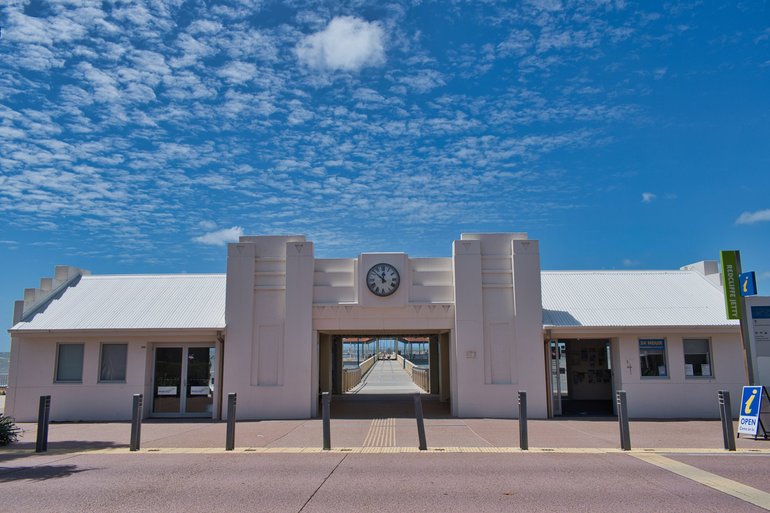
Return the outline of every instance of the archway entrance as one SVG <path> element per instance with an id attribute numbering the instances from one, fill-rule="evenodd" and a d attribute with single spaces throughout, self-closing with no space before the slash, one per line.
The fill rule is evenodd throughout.
<path id="1" fill-rule="evenodd" d="M 388 416 L 413 416 L 413 394 L 420 394 L 426 416 L 448 416 L 450 411 L 449 338 L 448 333 L 408 334 L 323 334 L 319 335 L 319 392 L 332 392 L 333 413 L 337 417 L 362 418 Z"/>

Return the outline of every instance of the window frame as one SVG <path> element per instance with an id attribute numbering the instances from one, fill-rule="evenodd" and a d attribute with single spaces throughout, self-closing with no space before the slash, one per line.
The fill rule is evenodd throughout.
<path id="1" fill-rule="evenodd" d="M 706 379 L 714 379 L 715 375 L 714 370 L 713 358 L 712 341 L 710 337 L 696 337 L 683 337 L 682 341 L 683 359 L 685 379 L 693 379 L 697 380 Z M 710 374 L 706 376 L 702 375 L 696 375 L 688 376 L 686 372 L 686 364 L 687 366 L 686 358 L 688 354 L 704 354 L 702 353 L 687 353 L 686 348 L 686 341 L 693 340 L 706 341 L 708 351 L 707 356 L 708 364 L 710 368 Z"/>
<path id="2" fill-rule="evenodd" d="M 127 379 L 128 357 L 128 343 L 124 342 L 100 342 L 98 376 L 97 383 L 103 383 L 107 384 L 114 383 L 119 384 L 126 383 Z M 105 346 L 124 346 L 125 348 L 123 367 L 123 379 L 113 380 L 102 379 L 104 348 Z"/>
<path id="3" fill-rule="evenodd" d="M 81 342 L 58 342 L 56 348 L 56 358 L 54 372 L 54 384 L 82 384 L 83 382 L 84 365 L 85 355 L 85 344 Z M 69 380 L 59 379 L 59 375 L 61 362 L 61 346 L 78 346 L 82 347 L 80 365 L 80 378 L 76 380 Z"/>
<path id="4" fill-rule="evenodd" d="M 668 339 L 665 337 L 658 337 L 656 338 L 648 337 L 637 339 L 637 347 L 640 366 L 640 379 L 647 380 L 645 379 L 658 380 L 670 379 L 671 374 L 668 359 Z M 644 375 L 642 372 L 642 350 L 641 345 L 643 341 L 663 341 L 663 363 L 666 369 L 666 375 Z"/>

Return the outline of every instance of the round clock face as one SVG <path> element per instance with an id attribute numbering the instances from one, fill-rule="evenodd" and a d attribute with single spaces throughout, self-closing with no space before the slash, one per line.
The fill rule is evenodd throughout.
<path id="1" fill-rule="evenodd" d="M 376 295 L 383 297 L 393 294 L 399 286 L 400 282 L 400 275 L 395 267 L 386 263 L 380 263 L 373 266 L 368 272 L 366 278 L 367 285 L 370 291 Z"/>

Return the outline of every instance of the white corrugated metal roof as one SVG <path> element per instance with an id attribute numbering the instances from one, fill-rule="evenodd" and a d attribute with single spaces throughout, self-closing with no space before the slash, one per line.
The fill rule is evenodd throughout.
<path id="1" fill-rule="evenodd" d="M 23 321 L 15 325 L 12 329 L 22 331 L 40 330 L 139 329 L 223 329 L 225 325 L 225 297 L 226 279 L 224 274 L 180 274 L 176 275 L 112 275 L 84 276 L 73 286 L 66 288 L 63 293 L 34 315 L 25 317 Z"/>
<path id="2" fill-rule="evenodd" d="M 725 319 L 723 293 L 695 271 L 542 271 L 543 324 L 548 327 L 701 326 L 735 326 L 738 322 Z M 12 327 L 14 331 L 53 330 L 126 329 L 224 329 L 226 276 L 222 274 L 180 275 L 109 275 L 85 276 L 38 312 Z"/>
<path id="3" fill-rule="evenodd" d="M 739 322 L 726 319 L 724 300 L 721 290 L 710 283 L 701 275 L 694 271 L 543 271 L 541 276 L 543 309 L 543 323 L 545 327 L 702 326 L 734 326 Z"/>

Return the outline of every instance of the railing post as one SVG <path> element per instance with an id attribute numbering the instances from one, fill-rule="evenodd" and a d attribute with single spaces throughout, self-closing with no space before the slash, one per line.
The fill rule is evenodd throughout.
<path id="1" fill-rule="evenodd" d="M 46 452 L 48 443 L 48 431 L 50 416 L 50 410 L 51 398 L 50 394 L 45 396 L 40 396 L 39 401 L 39 408 L 37 432 L 36 445 L 36 452 Z"/>
<path id="2" fill-rule="evenodd" d="M 419 444 L 419 450 L 423 451 L 427 450 L 427 446 L 424 423 L 423 410 L 422 411 L 421 397 L 419 393 L 414 393 L 414 406 L 418 432 Z"/>
<path id="3" fill-rule="evenodd" d="M 141 444 L 141 428 L 143 408 L 143 394 L 134 394 L 132 398 L 132 417 L 130 443 L 130 451 L 139 451 Z"/>
<path id="4" fill-rule="evenodd" d="M 329 392 L 322 392 L 322 412 L 323 434 L 323 450 L 331 450 L 330 418 L 330 403 L 331 397 Z"/>
<path id="5" fill-rule="evenodd" d="M 616 396 L 620 435 L 621 449 L 626 451 L 631 450 L 630 436 L 626 392 L 621 390 L 617 392 Z"/>
<path id="6" fill-rule="evenodd" d="M 227 419 L 226 438 L 226 451 L 232 451 L 235 446 L 235 437 L 236 417 L 237 393 L 228 393 Z"/>
<path id="7" fill-rule="evenodd" d="M 724 449 L 730 451 L 736 451 L 736 446 L 733 429 L 731 404 L 729 391 L 725 390 L 720 390 L 718 393 L 720 416 L 722 428 Z"/>
<path id="8" fill-rule="evenodd" d="M 519 416 L 518 423 L 519 421 L 519 432 L 520 450 L 528 450 L 527 404 L 527 395 L 526 391 L 519 391 L 518 394 Z"/>

